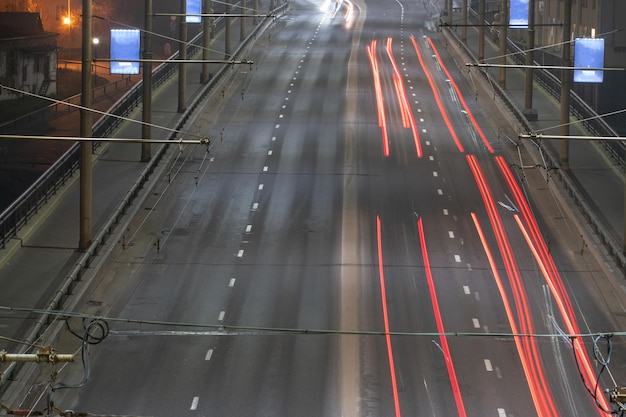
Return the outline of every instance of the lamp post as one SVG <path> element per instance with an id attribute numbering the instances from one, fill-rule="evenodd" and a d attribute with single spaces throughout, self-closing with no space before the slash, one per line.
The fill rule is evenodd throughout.
<path id="1" fill-rule="evenodd" d="M 98 47 L 100 41 L 98 37 L 94 37 L 92 40 L 93 45 L 94 49 L 94 61 L 92 65 L 93 65 L 94 71 L 94 84 L 97 85 L 97 65 L 98 53 L 97 55 Z"/>

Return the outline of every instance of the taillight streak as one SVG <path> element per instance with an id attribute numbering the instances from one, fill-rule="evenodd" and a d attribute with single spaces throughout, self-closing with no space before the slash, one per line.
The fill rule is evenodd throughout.
<path id="1" fill-rule="evenodd" d="M 402 118 L 403 127 L 411 129 L 414 142 L 416 149 L 417 157 L 422 158 L 422 151 L 421 144 L 413 113 L 408 101 L 401 74 L 399 70 L 393 54 L 392 45 L 392 38 L 388 38 L 386 48 L 387 53 L 392 65 L 394 75 L 393 76 L 394 83 Z"/>
<path id="2" fill-rule="evenodd" d="M 396 417 L 400 417 L 401 413 L 397 386 L 397 382 L 393 352 L 388 313 L 386 291 L 384 270 L 382 240 L 382 225 L 380 216 L 377 216 L 377 242 L 378 260 L 379 278 L 381 293 L 381 299 L 383 314 L 384 326 L 390 373 L 394 401 L 395 415 Z"/>
<path id="3" fill-rule="evenodd" d="M 467 415 L 461 394 L 448 343 L 442 318 L 430 265 L 423 226 L 421 217 L 417 222 L 417 224 L 425 272 L 438 333 L 450 381 L 455 402 L 459 416 L 464 417 Z"/>
<path id="4" fill-rule="evenodd" d="M 371 45 L 366 47 L 372 70 L 378 114 L 378 124 L 381 129 L 383 145 L 383 153 L 385 157 L 389 157 L 389 145 L 384 104 L 384 100 L 381 87 L 380 76 L 376 53 L 377 40 L 372 40 Z"/>
<path id="5" fill-rule="evenodd" d="M 494 153 L 493 148 L 487 139 L 484 133 L 475 119 L 471 111 L 465 101 L 463 96 L 461 92 L 447 68 L 441 59 L 437 49 L 430 37 L 428 37 L 428 41 L 436 56 L 438 60 L 440 65 L 447 77 L 450 81 L 463 107 L 482 140 L 485 145 L 490 153 Z"/>
<path id="6" fill-rule="evenodd" d="M 551 291 L 569 334 L 580 334 L 580 328 L 577 322 L 575 313 L 559 272 L 549 251 L 526 199 L 522 192 L 509 167 L 501 156 L 497 156 L 496 161 L 511 190 L 524 221 L 516 214 L 514 218 L 528 245 Z M 578 362 L 582 367 L 582 374 L 586 384 L 591 388 L 596 386 L 597 378 L 580 337 L 573 339 Z M 598 395 L 598 400 L 605 410 L 609 411 L 610 407 L 604 395 Z M 600 410 L 600 415 L 605 415 Z"/>
<path id="7" fill-rule="evenodd" d="M 513 254 L 494 200 L 479 164 L 474 155 L 465 155 L 484 203 L 509 280 L 516 308 L 520 334 L 534 335 L 535 331 L 524 286 Z M 521 338 L 522 349 L 519 353 L 527 356 L 527 378 L 536 410 L 540 416 L 551 416 L 558 415 L 543 368 L 539 351 L 536 340 L 532 338 Z"/>
<path id="8" fill-rule="evenodd" d="M 416 42 L 414 36 L 410 36 L 419 61 L 422 68 L 426 76 L 432 91 L 441 115 L 457 147 L 460 152 L 465 152 L 463 147 L 450 121 L 446 110 L 441 101 L 441 99 L 438 91 L 430 73 L 423 61 L 423 59 Z"/>

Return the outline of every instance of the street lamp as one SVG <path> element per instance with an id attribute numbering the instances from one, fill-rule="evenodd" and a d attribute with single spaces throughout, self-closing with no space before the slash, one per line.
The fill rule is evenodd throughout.
<path id="1" fill-rule="evenodd" d="M 92 65 L 93 65 L 94 71 L 94 82 L 97 86 L 97 65 L 98 53 L 97 55 L 98 47 L 100 41 L 98 37 L 93 37 L 92 41 L 94 48 L 94 61 Z"/>
<path id="2" fill-rule="evenodd" d="M 63 24 L 67 26 L 68 30 L 68 39 L 67 44 L 71 54 L 72 41 L 71 36 L 71 26 L 72 22 L 71 15 L 71 5 L 70 0 L 67 0 L 67 6 L 66 15 L 63 19 Z"/>

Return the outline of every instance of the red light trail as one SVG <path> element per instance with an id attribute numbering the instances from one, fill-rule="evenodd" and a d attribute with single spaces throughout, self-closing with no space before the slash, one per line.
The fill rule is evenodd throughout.
<path id="1" fill-rule="evenodd" d="M 387 303 L 384 269 L 382 243 L 382 226 L 380 216 L 377 216 L 377 237 L 378 259 L 379 277 L 381 292 L 381 297 L 382 307 L 388 357 L 394 402 L 395 412 L 395 417 L 400 417 L 401 415 L 397 385 L 397 382 L 393 352 L 390 330 Z"/>
<path id="2" fill-rule="evenodd" d="M 435 318 L 441 346 L 444 356 L 450 382 L 452 386 L 452 390 L 459 416 L 464 417 L 467 415 L 460 391 L 460 389 L 453 363 L 445 331 L 436 293 L 434 282 L 430 265 L 423 226 L 421 217 L 417 222 L 419 236 L 425 272 L 427 280 L 434 314 Z"/>

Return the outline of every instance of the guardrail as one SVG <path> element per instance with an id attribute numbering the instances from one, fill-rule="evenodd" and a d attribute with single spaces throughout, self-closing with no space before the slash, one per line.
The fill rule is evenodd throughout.
<path id="1" fill-rule="evenodd" d="M 569 195 L 578 207 L 611 256 L 622 271 L 626 271 L 626 257 L 623 252 L 622 245 L 615 240 L 612 233 L 595 213 L 594 209 L 588 202 L 567 170 L 559 169 L 552 171 L 561 182 Z M 534 130 L 522 112 L 510 99 L 504 90 L 495 82 L 491 78 L 488 72 L 481 70 L 480 72 L 507 108 L 526 132 L 530 132 Z M 545 70 L 534 71 L 535 79 L 541 78 L 540 84 L 556 97 L 560 98 L 560 81 L 551 74 L 547 75 Z M 572 104 L 569 110 L 578 117 L 588 118 L 598 116 L 589 106 L 577 102 L 583 102 L 578 96 L 572 93 Z M 549 148 L 540 142 L 537 144 L 551 167 L 560 167 L 558 156 Z M 596 118 L 588 121 L 604 135 L 609 136 L 616 133 L 605 122 Z M 469 58 L 476 60 L 471 50 L 462 42 L 454 31 L 448 31 L 456 40 L 458 45 Z M 512 42 L 508 40 L 508 52 L 515 53 L 515 57 L 522 51 Z M 525 63 L 525 58 L 515 58 L 516 63 L 520 59 Z"/>
<path id="2" fill-rule="evenodd" d="M 167 145 L 162 145 L 127 193 L 109 219 L 96 235 L 88 249 L 81 255 L 71 272 L 65 279 L 45 308 L 39 319 L 35 322 L 25 341 L 31 345 L 20 349 L 20 353 L 26 353 L 30 351 L 34 343 L 43 333 L 48 326 L 53 322 L 54 318 L 48 311 L 60 310 L 76 285 L 80 280 L 93 259 L 99 252 L 143 187 L 158 164 L 165 155 Z M 218 71 L 196 96 L 173 128 L 180 131 L 210 91 L 217 85 L 230 69 L 230 65 L 224 65 Z M 256 36 L 274 17 L 266 16 L 237 48 L 232 55 L 234 59 L 238 58 Z M 16 363 L 10 363 L 0 375 L 0 386 L 5 383 L 18 368 Z M 271 12 L 277 14 L 282 12 L 288 7 L 288 3 L 286 3 Z M 172 132 L 167 136 L 168 141 L 174 139 L 176 133 Z M 64 156 L 69 155 L 69 150 Z"/>

